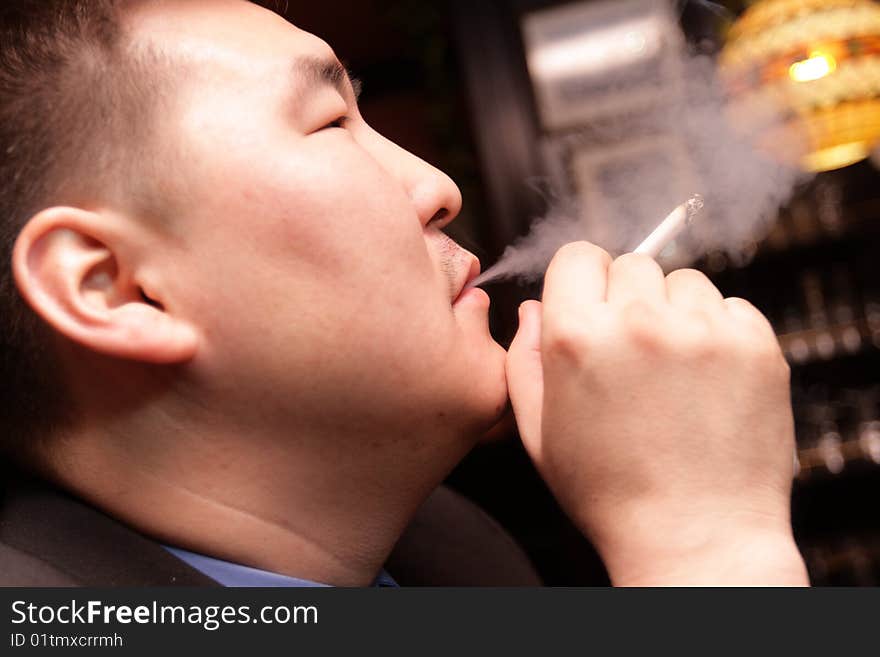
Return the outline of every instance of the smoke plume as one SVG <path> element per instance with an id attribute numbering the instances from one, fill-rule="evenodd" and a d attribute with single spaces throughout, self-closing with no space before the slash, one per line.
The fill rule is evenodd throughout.
<path id="1" fill-rule="evenodd" d="M 763 105 L 754 117 L 745 115 L 757 108 L 732 102 L 719 81 L 714 60 L 707 56 L 682 54 L 675 78 L 661 85 L 660 99 L 630 116 L 623 116 L 583 130 L 566 138 L 573 152 L 583 154 L 574 158 L 569 169 L 576 175 L 579 167 L 593 170 L 593 188 L 560 195 L 567 200 L 556 202 L 548 213 L 534 222 L 529 233 L 507 248 L 498 262 L 473 283 L 512 278 L 532 281 L 541 277 L 554 253 L 561 245 L 574 240 L 590 240 L 614 254 L 633 249 L 669 211 L 696 192 L 705 197 L 706 209 L 691 228 L 663 254 L 662 265 L 682 267 L 715 250 L 739 259 L 767 234 L 777 216 L 779 208 L 789 201 L 797 186 L 810 178 L 772 153 L 773 145 L 758 148 L 743 125 L 760 120 L 761 132 L 782 121 L 782 113 Z M 590 164 L 590 152 L 613 152 L 616 144 L 641 144 L 625 155 Z"/>

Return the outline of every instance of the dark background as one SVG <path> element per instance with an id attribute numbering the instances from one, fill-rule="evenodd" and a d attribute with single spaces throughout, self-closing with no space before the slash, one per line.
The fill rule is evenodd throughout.
<path id="1" fill-rule="evenodd" d="M 818 176 L 781 212 L 778 227 L 750 263 L 738 266 L 714 256 L 698 264 L 726 294 L 747 297 L 762 309 L 780 330 L 783 347 L 793 355 L 793 394 L 803 468 L 795 482 L 793 517 L 797 536 L 815 585 L 880 585 L 880 467 L 867 456 L 860 438 L 871 420 L 880 421 L 880 379 L 880 289 L 876 256 L 880 226 L 880 175 L 868 161 Z M 545 209 L 545 197 L 538 191 L 543 174 L 536 151 L 539 130 L 532 91 L 526 70 L 518 22 L 523 12 L 555 3 L 521 0 L 466 2 L 462 0 L 366 0 L 348 3 L 291 2 L 287 14 L 293 23 L 326 39 L 364 85 L 361 113 L 379 132 L 450 174 L 461 187 L 465 200 L 464 211 L 449 233 L 481 258 L 484 268 Z M 450 477 L 449 483 L 487 509 L 522 543 L 548 585 L 607 584 L 603 567 L 586 540 L 569 523 L 535 473 L 509 423 L 498 428 Z M 681 2 L 681 22 L 690 43 L 708 50 L 744 4 L 730 0 L 721 11 L 702 2 Z M 501 284 L 488 288 L 493 298 L 492 327 L 496 339 L 507 345 L 515 329 L 515 310 L 521 299 L 538 296 L 540 288 Z M 858 332 L 859 348 L 815 355 L 823 339 L 837 342 L 846 328 Z"/>

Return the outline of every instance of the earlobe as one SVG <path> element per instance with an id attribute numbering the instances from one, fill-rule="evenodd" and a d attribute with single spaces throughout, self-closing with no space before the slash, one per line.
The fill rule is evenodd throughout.
<path id="1" fill-rule="evenodd" d="M 45 210 L 31 219 L 19 235 L 13 254 L 13 270 L 19 291 L 32 308 L 59 334 L 98 353 L 115 357 L 159 364 L 181 363 L 192 358 L 199 347 L 199 334 L 190 323 L 172 314 L 153 289 L 148 296 L 139 283 L 136 263 L 126 261 L 123 246 L 126 238 L 124 231 L 108 229 L 108 218 L 100 214 L 79 209 L 58 207 Z"/>

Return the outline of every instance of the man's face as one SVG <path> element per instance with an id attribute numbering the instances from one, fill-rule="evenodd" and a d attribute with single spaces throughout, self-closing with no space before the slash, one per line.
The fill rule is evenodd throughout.
<path id="1" fill-rule="evenodd" d="M 161 120 L 164 137 L 174 145 L 162 182 L 180 202 L 181 215 L 173 217 L 159 260 L 174 273 L 176 310 L 200 328 L 205 341 L 192 366 L 194 376 L 226 405 L 222 412 L 246 421 L 289 421 L 292 433 L 303 427 L 371 434 L 448 428 L 459 432 L 489 426 L 505 406 L 504 352 L 490 337 L 487 320 L 488 298 L 479 290 L 459 295 L 477 260 L 452 242 L 440 231 L 459 212 L 460 191 L 445 175 L 381 137 L 360 116 L 347 76 L 332 77 L 339 64 L 329 45 L 265 10 L 240 0 L 171 0 L 146 4 L 133 19 L 136 38 L 145 39 L 175 61 L 187 62 L 171 115 Z"/>

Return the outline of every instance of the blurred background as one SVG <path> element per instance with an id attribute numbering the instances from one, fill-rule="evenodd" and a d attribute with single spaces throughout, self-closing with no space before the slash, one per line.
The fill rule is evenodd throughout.
<path id="1" fill-rule="evenodd" d="M 695 242 L 667 255 L 668 266 L 695 266 L 709 275 L 725 295 L 749 298 L 770 318 L 792 367 L 792 390 L 798 437 L 798 471 L 794 486 L 793 513 L 796 535 L 815 585 L 880 585 L 880 206 L 880 5 L 872 0 L 689 0 L 596 0 L 572 2 L 533 0 L 362 0 L 350 3 L 309 3 L 292 1 L 286 13 L 292 22 L 325 38 L 364 85 L 361 112 L 379 132 L 449 173 L 462 189 L 466 206 L 449 233 L 481 258 L 484 270 L 539 217 L 563 206 L 590 218 L 590 238 L 598 242 L 631 209 L 619 185 L 637 181 L 646 162 L 669 173 L 669 204 L 656 207 L 654 223 L 697 188 L 703 172 L 743 169 L 743 161 L 727 152 L 726 142 L 701 142 L 702 156 L 668 121 L 653 121 L 658 105 L 691 94 L 692 62 L 720 72 L 723 109 L 697 117 L 704 132 L 735 130 L 784 166 L 800 172 L 781 181 L 768 216 L 763 216 L 729 249 Z M 548 585 L 602 585 L 608 579 L 592 548 L 569 523 L 531 467 L 510 421 L 499 426 L 452 475 L 448 483 L 484 507 L 520 541 Z M 514 334 L 518 302 L 540 296 L 540 281 L 524 284 L 515 281 L 491 284 L 493 334 L 505 346 Z M 773 122 L 751 109 L 770 99 L 775 105 Z M 753 184 L 746 179 L 732 188 L 736 197 L 749 198 Z"/>

